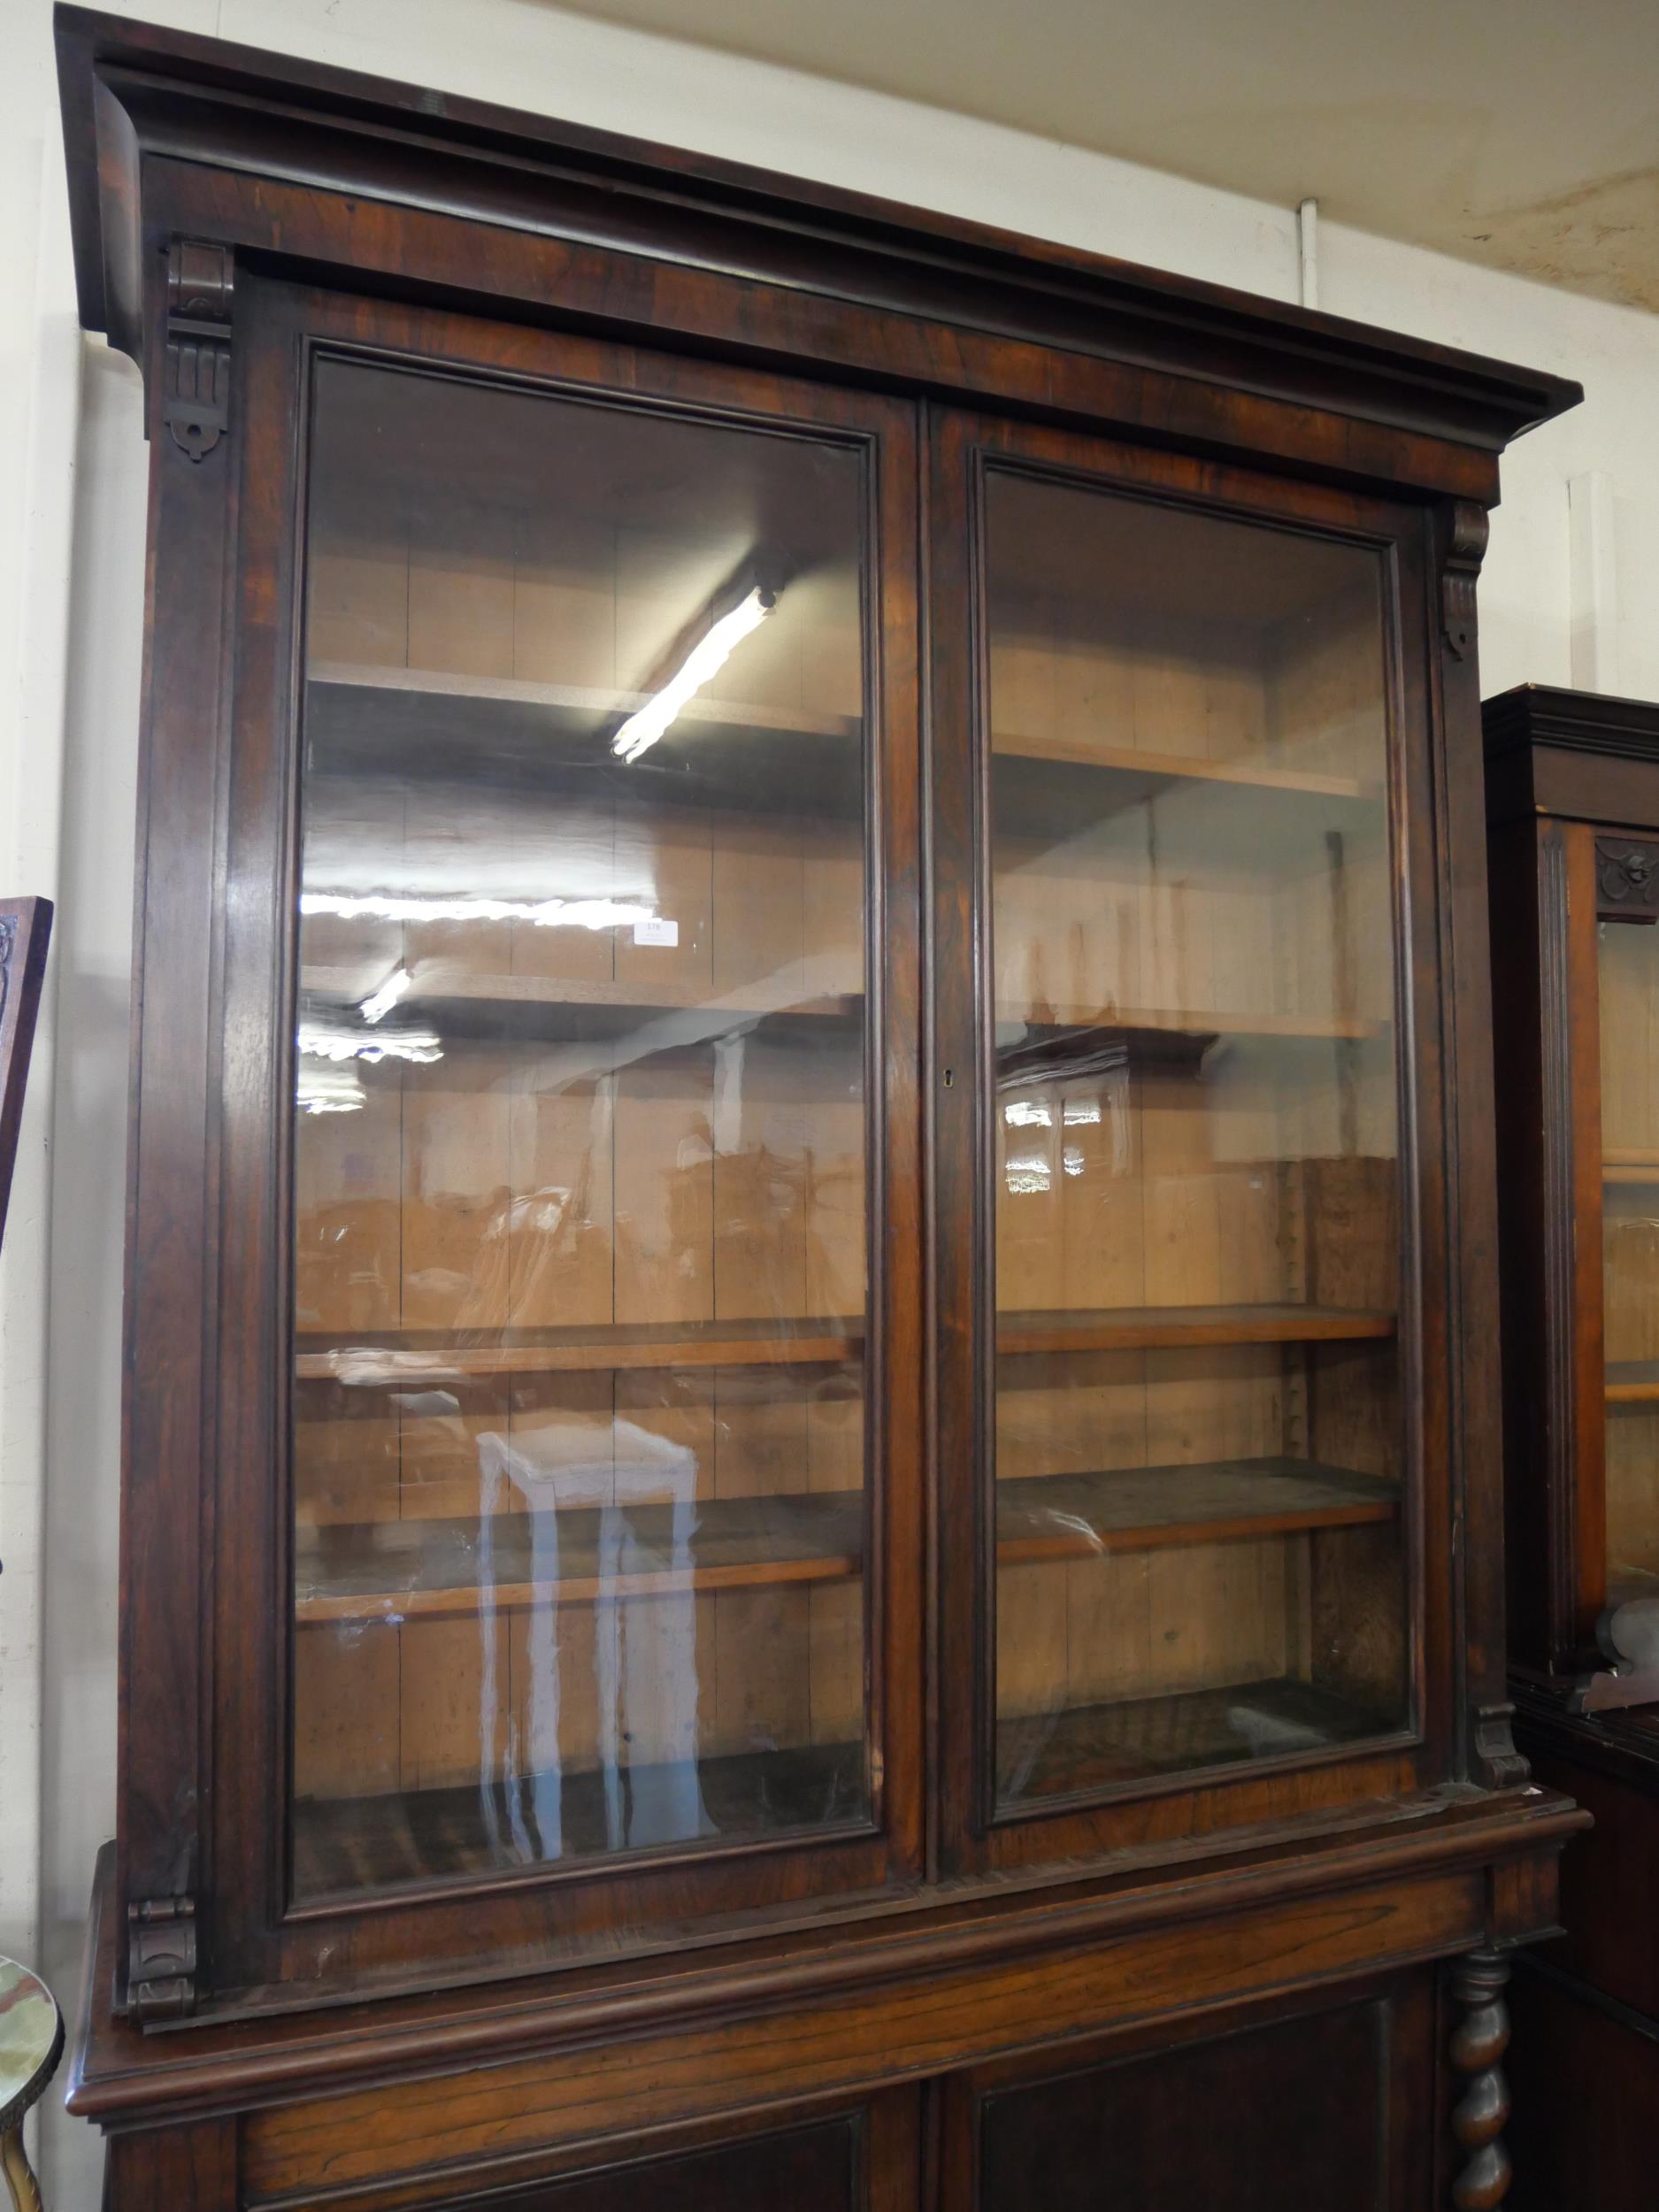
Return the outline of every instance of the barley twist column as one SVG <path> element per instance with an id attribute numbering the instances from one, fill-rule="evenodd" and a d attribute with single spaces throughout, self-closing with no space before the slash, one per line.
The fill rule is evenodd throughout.
<path id="1" fill-rule="evenodd" d="M 1501 2135 L 1510 2109 L 1510 2098 L 1501 2062 L 1509 2040 L 1510 2024 L 1503 1993 L 1510 1976 L 1510 1966 L 1502 1953 L 1482 1948 L 1458 1961 L 1451 1984 L 1453 1999 L 1463 2012 L 1450 2039 L 1449 2056 L 1463 2089 L 1451 2115 L 1451 2127 L 1464 2160 L 1453 2183 L 1451 2201 L 1459 2212 L 1482 2212 L 1502 2204 L 1509 2193 L 1512 2168 Z"/>

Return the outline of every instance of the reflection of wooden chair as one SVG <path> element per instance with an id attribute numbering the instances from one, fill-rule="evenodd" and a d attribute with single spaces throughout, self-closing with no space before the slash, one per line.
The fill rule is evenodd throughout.
<path id="1" fill-rule="evenodd" d="M 22 2125 L 27 2112 L 41 2097 L 57 2069 L 65 2040 L 60 2010 L 45 1985 L 28 1970 L 10 1960 L 0 1960 L 0 2162 L 15 2212 L 41 2212 L 40 2191 L 23 2144 Z"/>
<path id="2" fill-rule="evenodd" d="M 0 902 L 0 1232 L 3 1235 L 23 1107 L 24 1092 L 43 977 L 52 912 L 50 901 L 35 898 Z"/>
<path id="3" fill-rule="evenodd" d="M 478 1437 L 480 1586 L 489 1589 L 494 1539 L 511 1521 L 500 1509 L 511 1501 L 530 1537 L 530 1584 L 541 1596 L 531 1607 L 525 1648 L 528 1682 L 519 1738 L 509 1748 L 509 1764 L 528 1787 L 513 1803 L 514 1850 L 496 1855 L 527 1861 L 561 1859 L 568 1851 L 566 1786 L 578 1765 L 563 1717 L 576 1678 L 591 1668 L 595 1728 L 592 1749 L 607 1851 L 680 1843 L 712 1832 L 703 1799 L 700 1767 L 709 1717 L 701 1707 L 712 1688 L 700 1663 L 692 1541 L 698 1527 L 696 1455 L 689 1449 L 623 1418 L 573 1417 L 508 1436 L 489 1431 Z M 491 1605 L 480 1610 L 487 1701 L 505 1668 L 504 1623 Z M 584 1582 L 592 1594 L 572 1607 L 573 1626 L 560 1622 L 560 1589 Z"/>

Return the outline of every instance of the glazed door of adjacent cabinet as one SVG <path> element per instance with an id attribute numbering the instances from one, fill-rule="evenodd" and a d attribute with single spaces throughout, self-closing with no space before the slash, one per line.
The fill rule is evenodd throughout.
<path id="1" fill-rule="evenodd" d="M 1579 1564 L 1588 1601 L 1581 1625 L 1586 1640 L 1599 1633 L 1606 1655 L 1640 1670 L 1646 1701 L 1659 1686 L 1653 1635 L 1659 1615 L 1659 1225 L 1655 1202 L 1659 1179 L 1659 936 L 1653 885 L 1659 877 L 1659 841 L 1649 832 L 1612 833 L 1576 824 L 1564 828 L 1569 890 L 1577 883 L 1585 909 L 1594 880 L 1594 1003 L 1571 1011 L 1592 1064 L 1574 1090 L 1586 1102 L 1599 1089 L 1599 1125 L 1578 1132 L 1578 1148 L 1599 1190 L 1601 1218 L 1579 1224 L 1576 1240 L 1592 1259 L 1599 1228 L 1601 1262 L 1602 1479 L 1598 1490 L 1594 1464 L 1579 1478 L 1578 1535 L 1586 1555 Z M 1594 1315 L 1578 1314 L 1575 1321 L 1591 1334 L 1579 1356 L 1587 1394 L 1594 1389 Z"/>
<path id="2" fill-rule="evenodd" d="M 219 1510 L 218 1955 L 240 1984 L 379 1975 L 563 1943 L 883 1883 L 915 1865 L 919 1820 L 917 720 L 913 414 L 905 405 L 451 317 L 268 288 L 250 314 L 236 738 L 226 955 L 227 1280 L 237 1311 L 219 1386 L 230 1427 Z"/>
<path id="3" fill-rule="evenodd" d="M 942 1657 L 947 1851 L 962 1866 L 993 1866 L 1278 1818 L 1440 1778 L 1450 1714 L 1445 1590 L 1425 1586 L 1425 1558 L 1449 1559 L 1445 1394 L 1432 1362 L 1445 1260 L 1423 514 L 1418 511 L 1053 433 L 948 416 L 933 436 L 934 1112 L 940 1248 Z"/>

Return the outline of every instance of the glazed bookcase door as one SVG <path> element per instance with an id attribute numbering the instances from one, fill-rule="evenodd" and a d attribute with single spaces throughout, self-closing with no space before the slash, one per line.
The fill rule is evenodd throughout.
<path id="1" fill-rule="evenodd" d="M 1426 733 L 1407 713 L 1403 642 L 1420 668 L 1415 517 L 1069 439 L 950 420 L 937 439 L 935 756 L 941 901 L 938 1010 L 941 1305 L 956 1315 L 942 1376 L 947 1688 L 955 1694 L 948 1785 L 962 1850 L 998 1859 L 1278 1813 L 1401 1785 L 1441 1696 L 1424 1671 L 1417 1545 L 1425 1448 L 1402 1411 L 1417 1396 L 1419 1232 L 1409 1181 L 1412 991 L 1402 897 Z M 952 669 L 952 590 L 976 648 Z"/>
<path id="2" fill-rule="evenodd" d="M 1588 1563 L 1601 1605 L 1615 1609 L 1641 1601 L 1644 1614 L 1659 1609 L 1659 1226 L 1655 1202 L 1659 1185 L 1659 1082 L 1655 1058 L 1659 1021 L 1659 941 L 1650 887 L 1659 864 L 1659 841 L 1642 835 L 1600 834 L 1594 839 L 1598 909 L 1596 967 L 1600 1037 L 1600 1128 L 1605 1432 L 1601 1557 Z"/>
<path id="3" fill-rule="evenodd" d="M 269 1616 L 252 1640 L 225 1620 L 226 1727 L 258 1730 L 274 1819 L 251 1790 L 231 1799 L 219 1863 L 244 1889 L 219 1926 L 271 1932 L 246 1979 L 281 1979 L 350 1927 L 353 1966 L 395 1973 L 399 1957 L 524 1948 L 881 1881 L 914 1853 L 918 1748 L 916 1257 L 900 1233 L 917 1215 L 913 439 L 909 410 L 601 346 L 273 288 L 257 297 L 250 357 L 249 468 L 275 466 L 282 487 L 248 501 L 227 994 L 232 1021 L 265 1002 L 269 1063 L 237 1065 L 227 1166 L 250 1231 L 229 1256 L 238 1296 L 257 1286 L 267 1402 L 235 1404 L 273 1442 L 228 1517 L 233 1612 L 262 1578 Z M 221 1770 L 234 1788 L 260 1764 L 227 1744 Z"/>

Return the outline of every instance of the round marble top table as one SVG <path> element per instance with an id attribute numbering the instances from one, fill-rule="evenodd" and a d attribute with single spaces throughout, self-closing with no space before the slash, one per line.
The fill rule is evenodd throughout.
<path id="1" fill-rule="evenodd" d="M 23 2146 L 22 2125 L 25 2116 L 46 2089 L 58 2063 L 64 2042 L 63 2019 L 50 1991 L 36 1975 L 14 1961 L 0 1958 L 0 2163 L 16 2212 L 41 2212 L 39 2189 Z"/>

